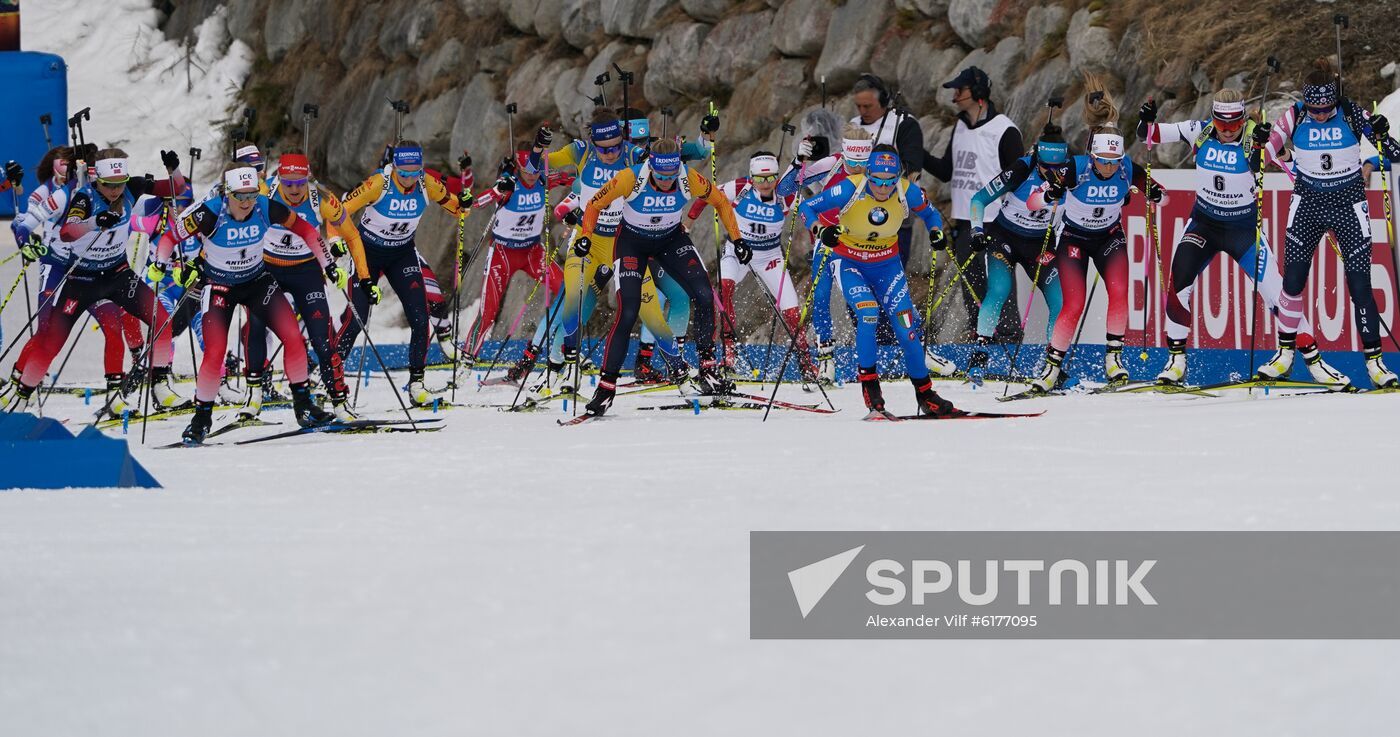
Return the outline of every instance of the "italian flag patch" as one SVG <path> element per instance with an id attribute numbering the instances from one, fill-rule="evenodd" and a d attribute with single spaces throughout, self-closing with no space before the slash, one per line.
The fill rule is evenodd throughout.
<path id="1" fill-rule="evenodd" d="M 896 319 L 900 326 L 907 329 L 912 328 L 913 322 L 913 315 L 910 310 L 897 312 Z"/>

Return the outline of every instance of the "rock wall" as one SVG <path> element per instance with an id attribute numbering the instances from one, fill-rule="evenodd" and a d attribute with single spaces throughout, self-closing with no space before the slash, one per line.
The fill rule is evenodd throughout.
<path id="1" fill-rule="evenodd" d="M 1164 119 L 1206 114 L 1210 92 L 1226 84 L 1253 91 L 1266 54 L 1285 59 L 1284 73 L 1273 81 L 1272 107 L 1284 105 L 1301 80 L 1308 58 L 1332 53 L 1331 14 L 1343 4 L 1295 3 L 1279 16 L 1137 0 L 534 0 L 238 0 L 189 0 L 176 4 L 163 26 L 168 36 L 182 38 L 217 5 L 228 4 L 228 30 L 260 54 L 242 97 L 261 112 L 257 138 L 282 146 L 300 144 L 302 103 L 317 102 L 322 109 L 309 138 L 314 163 L 322 178 L 345 190 L 371 171 L 396 122 L 387 98 L 411 101 L 403 133 L 424 143 L 430 162 L 442 167 L 464 148 L 472 152 L 485 179 L 508 148 L 507 100 L 518 104 L 513 133 L 521 141 L 546 120 L 573 137 L 581 134 L 597 75 L 619 66 L 635 73 L 631 104 L 649 112 L 656 128 L 662 105 L 675 109 L 674 129 L 695 137 L 705 103 L 713 98 L 723 111 L 717 165 L 722 179 L 741 173 L 750 150 L 780 148 L 780 124 L 820 104 L 819 78 L 826 77 L 830 105 L 844 116 L 855 114 L 847 92 L 859 73 L 871 71 L 883 77 L 921 121 L 929 150 L 941 153 L 954 121 L 950 92 L 939 85 L 974 63 L 991 75 L 994 102 L 1032 137 L 1044 121 L 1045 101 L 1052 93 L 1064 94 L 1067 108 L 1058 116 L 1072 140 L 1083 140 L 1081 81 L 1086 71 L 1100 74 L 1124 106 L 1124 128 L 1131 131 L 1139 103 L 1150 94 L 1162 101 Z M 1349 92 L 1368 101 L 1395 87 L 1377 75 L 1389 48 L 1384 3 L 1353 4 L 1346 61 Z M 440 268 L 451 263 L 453 224 L 447 217 L 427 217 L 418 244 Z M 761 308 L 742 311 L 746 325 L 764 339 L 769 315 Z M 702 253 L 713 254 L 712 227 L 701 227 L 694 235 Z M 910 272 L 927 274 L 928 252 L 920 246 Z M 1160 160 L 1174 164 L 1183 152 L 1161 146 Z M 471 218 L 467 233 L 480 234 L 486 215 Z M 922 178 L 936 200 L 945 197 L 943 186 Z M 607 90 L 609 104 L 621 103 L 616 81 Z M 758 297 L 751 279 L 741 291 L 741 299 Z M 925 279 L 913 278 L 916 296 L 923 295 Z M 951 320 L 943 334 L 956 332 L 962 321 Z"/>

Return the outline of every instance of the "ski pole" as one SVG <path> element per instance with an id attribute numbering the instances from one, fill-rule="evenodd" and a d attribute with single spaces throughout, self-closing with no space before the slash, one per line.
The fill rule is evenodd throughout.
<path id="1" fill-rule="evenodd" d="M 118 396 L 125 396 L 134 388 L 133 379 L 136 372 L 128 373 L 117 393 L 110 393 L 103 405 L 94 415 L 91 425 L 95 425 L 109 410 L 112 402 Z M 186 291 L 175 304 L 175 309 L 170 311 L 167 316 L 166 321 L 161 327 L 153 332 L 157 334 L 161 333 L 170 325 L 181 306 L 191 295 L 192 291 Z M 139 353 L 135 356 L 132 363 L 133 367 L 138 366 L 147 361 L 147 357 L 154 348 L 154 342 L 149 340 Z M 155 306 L 159 303 L 159 299 L 154 299 L 150 318 L 153 324 L 156 314 Z"/>
<path id="2" fill-rule="evenodd" d="M 410 110 L 408 102 L 404 100 L 398 100 L 390 99 L 386 98 L 396 115 L 395 132 L 395 143 L 396 145 L 402 141 L 402 131 L 403 127 L 402 123 L 404 115 L 408 114 Z"/>
<path id="3" fill-rule="evenodd" d="M 464 168 L 461 172 L 462 192 L 463 196 L 459 196 L 459 210 L 457 216 L 457 226 L 455 254 L 454 261 L 452 338 L 454 351 L 451 395 L 450 400 L 455 403 L 458 370 L 462 351 L 458 344 L 460 319 L 460 302 L 462 263 L 465 241 L 465 224 L 471 201 L 471 194 L 466 188 L 466 171 Z"/>
<path id="4" fill-rule="evenodd" d="M 790 230 L 790 234 L 783 251 L 784 269 L 786 271 L 790 252 L 790 248 L 795 227 L 795 218 L 797 205 L 800 201 L 801 191 L 805 174 L 805 159 L 799 169 L 798 184 L 798 191 L 794 197 L 794 203 L 792 207 L 794 222 Z M 776 313 L 772 322 L 770 321 L 769 340 L 764 360 L 764 372 L 769 370 L 776 324 L 779 317 Z M 777 160 L 783 162 L 786 137 L 790 134 L 795 135 L 796 128 L 785 121 L 781 128 L 782 132 Z M 780 283 L 775 302 L 780 303 L 787 280 L 783 279 Z M 781 200 L 782 195 L 775 192 L 775 196 Z"/>
<path id="5" fill-rule="evenodd" d="M 1256 238 L 1254 246 L 1256 255 L 1250 288 L 1250 348 L 1245 375 L 1252 375 L 1255 370 L 1255 356 L 1259 303 L 1258 283 L 1263 277 L 1263 250 L 1264 245 L 1263 230 L 1264 169 L 1266 165 L 1263 146 L 1259 146 L 1256 150 L 1255 162 L 1256 214 Z M 1279 70 L 1279 62 L 1275 57 L 1269 56 L 1266 61 L 1266 69 L 1259 109 L 1261 126 L 1267 122 L 1266 104 L 1272 74 Z M 1248 391 L 1252 394 L 1252 388 Z"/>
<path id="6" fill-rule="evenodd" d="M 21 329 L 20 333 L 30 330 L 32 335 L 31 326 L 35 319 L 43 314 L 43 310 L 50 304 L 55 296 L 59 293 L 80 260 L 76 255 L 73 262 L 55 287 L 53 291 L 40 301 L 36 314 L 30 318 L 24 329 Z M 4 301 L 0 303 L 0 313 L 4 310 L 14 292 L 15 288 L 27 272 L 28 262 L 21 269 L 21 270 Z M 0 361 L 2 361 L 25 335 L 19 334 L 0 354 Z"/>
<path id="7" fill-rule="evenodd" d="M 88 325 L 92 319 L 92 313 L 88 311 L 82 324 L 78 329 L 57 371 L 53 376 L 48 387 L 42 392 L 38 403 L 41 410 L 49 397 L 55 391 L 57 384 L 67 365 L 79 340 L 85 332 Z"/>
<path id="8" fill-rule="evenodd" d="M 1073 341 L 1067 351 L 1062 363 L 1067 374 L 1071 358 L 1075 349 L 1079 344 L 1084 328 L 1087 323 L 1087 315 L 1097 290 L 1097 287 L 1100 280 L 1100 275 L 1096 270 L 1094 279 L 1091 285 L 1090 291 L 1083 308 L 1076 333 Z"/>
<path id="9" fill-rule="evenodd" d="M 50 127 L 52 124 L 52 119 L 50 113 L 44 113 L 39 118 L 44 134 L 47 149 L 51 150 L 53 147 L 50 131 Z"/>
<path id="10" fill-rule="evenodd" d="M 776 399 L 776 395 L 782 383 L 787 365 L 796 347 L 796 337 L 804 331 L 816 290 L 817 279 L 814 278 L 809 288 L 799 320 L 797 330 L 792 337 L 776 378 L 773 390 L 762 421 L 766 421 Z M 831 249 L 823 245 L 819 247 L 821 253 L 817 266 L 813 273 L 817 274 L 824 268 Z"/>
<path id="11" fill-rule="evenodd" d="M 717 271 L 722 260 L 723 250 L 723 243 L 720 233 L 720 222 L 717 208 L 712 208 L 714 237 L 716 248 L 716 258 L 715 263 Z M 710 141 L 710 151 L 711 187 L 718 186 L 717 169 L 717 136 L 713 134 Z M 708 104 L 708 114 L 717 119 L 719 111 L 712 99 Z M 717 353 L 723 357 L 723 340 L 721 340 Z M 735 339 L 739 338 L 736 332 Z M 683 177 L 686 172 L 682 172 Z"/>
<path id="12" fill-rule="evenodd" d="M 393 380 L 388 368 L 377 348 L 370 337 L 366 324 L 361 318 L 352 300 L 347 303 L 351 313 L 363 334 L 366 343 L 374 354 L 386 380 L 389 384 L 408 421 L 414 432 L 419 431 L 399 388 Z"/>
<path id="13" fill-rule="evenodd" d="M 516 148 L 516 141 L 513 132 L 513 119 L 514 115 L 517 111 L 517 104 L 512 102 L 507 104 L 505 108 L 508 118 L 508 137 L 507 156 L 510 157 Z"/>
<path id="14" fill-rule="evenodd" d="M 1345 28 L 1349 28 L 1349 20 L 1347 15 L 1338 13 L 1333 15 L 1333 22 L 1336 42 L 1337 56 L 1338 96 L 1340 98 L 1343 94 L 1343 66 L 1341 36 L 1341 31 Z"/>
<path id="15" fill-rule="evenodd" d="M 1012 354 L 1003 396 L 1007 396 L 1010 384 L 1016 373 L 1019 353 L 1025 343 L 1024 332 L 1034 300 L 1034 296 L 1042 287 L 1039 283 L 1039 279 L 1045 260 L 1045 255 L 1052 238 L 1054 228 L 1053 226 L 1059 203 L 1056 201 L 1052 208 L 1044 239 L 1037 260 L 1036 268 L 1032 277 L 1031 290 L 1028 300 L 1027 307 L 1020 323 L 1020 328 L 1022 332 L 1022 340 L 1018 342 Z"/>
<path id="16" fill-rule="evenodd" d="M 312 121 L 319 117 L 319 105 L 305 102 L 302 109 L 303 135 L 303 153 L 309 157 L 310 155 L 309 138 Z"/>

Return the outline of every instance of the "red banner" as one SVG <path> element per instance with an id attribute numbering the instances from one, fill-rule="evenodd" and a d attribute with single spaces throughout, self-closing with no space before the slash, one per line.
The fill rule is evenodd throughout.
<path id="1" fill-rule="evenodd" d="M 1153 177 L 1165 186 L 1169 198 L 1159 211 L 1160 256 L 1148 235 L 1143 198 L 1137 196 L 1127 212 L 1130 267 L 1130 308 L 1127 344 L 1141 345 L 1145 324 L 1149 345 L 1166 345 L 1163 288 L 1170 289 L 1170 266 L 1173 252 L 1189 218 L 1194 200 L 1195 170 L 1154 170 Z M 1245 270 L 1224 254 L 1216 257 L 1197 280 L 1191 306 L 1193 321 L 1189 347 L 1249 349 L 1251 324 L 1257 327 L 1256 347 L 1272 349 L 1275 345 L 1275 319 L 1261 304 L 1251 318 L 1253 288 Z M 1360 350 L 1341 260 L 1329 234 L 1318 247 L 1303 299 L 1319 345 L 1325 350 Z M 1373 242 L 1372 285 L 1379 312 L 1385 323 L 1394 329 L 1398 321 L 1395 256 L 1389 242 L 1379 175 L 1375 175 L 1367 192 Z M 1275 268 L 1281 268 L 1287 213 L 1293 185 L 1284 174 L 1267 174 L 1265 180 L 1263 227 Z"/>

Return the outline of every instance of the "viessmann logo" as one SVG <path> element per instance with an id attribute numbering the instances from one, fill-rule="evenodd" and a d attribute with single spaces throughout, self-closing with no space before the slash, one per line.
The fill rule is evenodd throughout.
<path id="1" fill-rule="evenodd" d="M 1012 596 L 1017 606 L 1099 606 L 1158 605 L 1144 580 L 1158 561 L 1056 559 L 1052 561 L 1040 559 L 972 560 L 913 559 L 906 562 L 881 557 L 865 565 L 865 580 L 869 587 L 864 596 L 870 603 L 881 606 L 946 604 L 952 595 L 964 605 L 979 607 L 994 605 L 1004 596 Z M 861 545 L 788 572 L 788 578 L 802 618 L 806 619 L 866 547 Z M 1005 576 L 1010 586 L 1001 585 Z"/>

